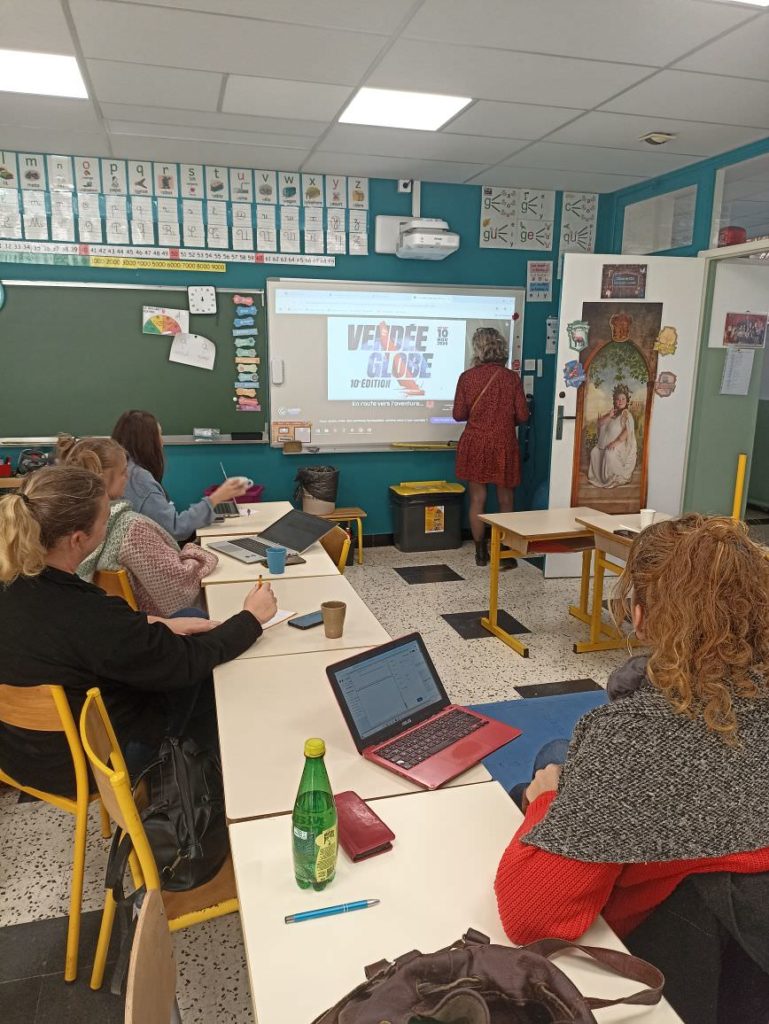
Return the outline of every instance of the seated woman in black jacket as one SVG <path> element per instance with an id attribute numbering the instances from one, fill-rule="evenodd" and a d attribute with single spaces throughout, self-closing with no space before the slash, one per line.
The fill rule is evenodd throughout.
<path id="1" fill-rule="evenodd" d="M 262 635 L 262 625 L 276 613 L 276 602 L 269 584 L 253 589 L 245 598 L 243 610 L 221 624 L 199 619 L 157 619 L 132 610 L 122 599 L 111 597 L 76 575 L 77 566 L 103 542 L 109 514 L 109 502 L 101 476 L 71 466 L 39 469 L 25 481 L 18 493 L 5 496 L 0 504 L 0 682 L 21 687 L 55 682 L 63 685 L 77 722 L 88 687 L 99 686 L 132 775 L 150 761 L 167 735 L 190 735 L 207 746 L 217 735 L 211 676 L 213 667 L 238 657 Z M 0 766 L 22 784 L 65 795 L 75 792 L 72 765 L 64 735 L 32 732 L 0 723 Z"/>

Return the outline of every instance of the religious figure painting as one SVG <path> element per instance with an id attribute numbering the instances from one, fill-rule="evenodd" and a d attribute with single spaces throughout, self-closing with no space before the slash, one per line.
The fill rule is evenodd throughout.
<path id="1" fill-rule="evenodd" d="M 645 504 L 648 484 L 648 443 L 658 355 L 655 350 L 662 319 L 662 303 L 589 302 L 583 304 L 582 319 L 590 325 L 588 347 L 578 354 L 586 377 L 578 395 L 571 500 L 572 506 L 583 505 L 614 514 L 638 512 Z"/>

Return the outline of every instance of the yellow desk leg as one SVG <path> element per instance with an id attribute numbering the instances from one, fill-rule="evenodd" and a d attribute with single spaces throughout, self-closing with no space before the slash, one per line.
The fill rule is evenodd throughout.
<path id="1" fill-rule="evenodd" d="M 593 553 L 593 549 L 585 549 L 582 553 L 582 568 L 581 577 L 579 606 L 569 606 L 569 613 L 573 616 L 585 622 L 589 622 L 590 618 L 589 601 L 589 593 L 591 570 L 591 565 Z"/>
<path id="2" fill-rule="evenodd" d="M 529 652 L 526 646 L 514 636 L 503 629 L 498 624 L 498 600 L 499 572 L 501 552 L 501 532 L 498 526 L 492 526 L 490 552 L 490 578 L 489 617 L 481 619 L 481 625 L 522 657 L 528 657 Z M 511 557 L 516 553 L 510 552 L 507 557 Z"/>
<path id="3" fill-rule="evenodd" d="M 619 575 L 623 570 L 622 566 L 608 560 L 602 550 L 596 548 L 594 562 L 594 579 L 591 614 L 589 619 L 590 625 L 590 640 L 574 644 L 573 649 L 575 653 L 582 653 L 615 650 L 637 645 L 637 641 L 632 640 L 614 627 L 602 622 L 604 579 L 606 570 Z M 604 633 L 607 639 L 601 638 Z"/>
<path id="4" fill-rule="evenodd" d="M 363 545 L 362 522 L 360 518 L 356 518 L 357 530 L 358 558 L 358 564 L 363 565 Z"/>

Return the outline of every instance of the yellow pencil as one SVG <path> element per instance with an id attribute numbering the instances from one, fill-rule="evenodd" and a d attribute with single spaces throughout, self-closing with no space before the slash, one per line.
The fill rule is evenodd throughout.
<path id="1" fill-rule="evenodd" d="M 261 589 L 261 588 L 263 584 L 262 574 L 260 574 L 258 578 L 258 580 L 257 589 Z"/>

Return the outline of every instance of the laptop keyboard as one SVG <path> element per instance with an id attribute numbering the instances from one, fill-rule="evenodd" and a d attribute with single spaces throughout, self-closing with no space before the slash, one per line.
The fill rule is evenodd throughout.
<path id="1" fill-rule="evenodd" d="M 240 515 L 237 503 L 233 501 L 227 501 L 214 504 L 214 513 L 219 516 L 228 516 L 232 517 Z"/>
<path id="2" fill-rule="evenodd" d="M 263 543 L 252 538 L 245 538 L 231 541 L 232 544 L 259 555 L 266 556 L 267 548 Z"/>
<path id="3" fill-rule="evenodd" d="M 410 769 L 471 733 L 486 725 L 488 722 L 460 709 L 456 709 L 436 719 L 423 724 L 406 735 L 376 750 L 377 755 L 401 768 Z"/>

